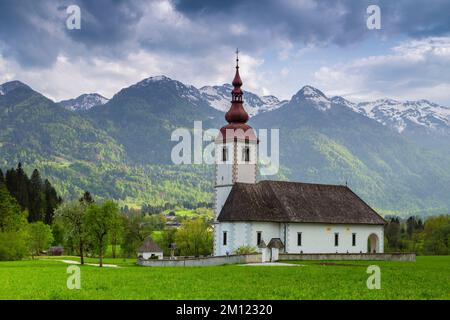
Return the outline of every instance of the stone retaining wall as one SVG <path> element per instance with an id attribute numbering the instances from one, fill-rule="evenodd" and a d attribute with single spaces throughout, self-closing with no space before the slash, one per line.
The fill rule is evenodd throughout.
<path id="1" fill-rule="evenodd" d="M 171 260 L 167 259 L 159 260 L 138 260 L 138 265 L 145 266 L 161 267 L 188 266 L 210 266 L 230 264 L 238 264 L 257 263 L 261 263 L 262 259 L 261 254 L 249 254 L 247 255 L 236 255 L 208 257 L 195 258 L 191 258 L 179 260 Z"/>
<path id="2" fill-rule="evenodd" d="M 279 253 L 279 260 L 368 260 L 375 260 L 398 261 L 416 261 L 416 253 L 379 253 L 357 254 L 293 254 Z"/>

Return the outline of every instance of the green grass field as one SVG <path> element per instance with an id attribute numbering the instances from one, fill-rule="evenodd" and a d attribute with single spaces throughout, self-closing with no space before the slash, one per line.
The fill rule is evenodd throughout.
<path id="1" fill-rule="evenodd" d="M 297 262 L 300 266 L 293 267 L 243 266 L 235 265 L 208 267 L 177 267 L 157 268 L 136 266 L 132 259 L 106 259 L 105 263 L 119 264 L 119 268 L 101 268 L 90 266 L 81 266 L 81 290 L 68 290 L 66 284 L 68 275 L 66 271 L 68 265 L 53 259 L 11 262 L 0 262 L 0 299 L 450 299 L 450 256 L 445 257 L 418 257 L 416 262 L 364 262 L 342 261 L 333 263 L 315 262 Z M 381 290 L 369 290 L 366 286 L 367 276 L 366 267 L 373 264 L 381 267 Z M 62 258 L 76 260 L 75 256 Z M 95 258 L 87 262 L 98 262 Z"/>

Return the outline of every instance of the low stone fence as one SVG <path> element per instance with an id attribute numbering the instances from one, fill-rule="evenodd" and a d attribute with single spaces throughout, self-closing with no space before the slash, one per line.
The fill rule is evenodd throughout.
<path id="1" fill-rule="evenodd" d="M 416 253 L 380 253 L 346 254 L 297 254 L 293 254 L 279 253 L 279 260 L 340 260 L 344 261 L 345 260 L 375 260 L 398 261 L 416 261 Z"/>
<path id="2" fill-rule="evenodd" d="M 142 266 L 163 267 L 188 266 L 210 266 L 232 264 L 261 263 L 262 259 L 262 254 L 248 254 L 246 255 L 240 255 L 218 256 L 202 257 L 196 258 L 176 259 L 178 260 L 162 259 L 158 260 L 154 259 L 147 260 L 139 259 L 137 263 Z"/>

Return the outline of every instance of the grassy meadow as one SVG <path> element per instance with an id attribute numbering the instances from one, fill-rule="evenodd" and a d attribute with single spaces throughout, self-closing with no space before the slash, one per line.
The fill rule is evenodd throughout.
<path id="1" fill-rule="evenodd" d="M 66 286 L 67 276 L 66 269 L 68 265 L 57 260 L 62 259 L 77 260 L 76 256 L 11 262 L 0 262 L 0 299 L 450 299 L 450 256 L 436 257 L 425 257 L 419 256 L 416 262 L 355 262 L 351 261 L 329 262 L 295 262 L 300 266 L 244 266 L 236 265 L 205 267 L 175 267 L 157 268 L 136 266 L 134 259 L 106 259 L 105 263 L 116 263 L 119 268 L 100 268 L 93 266 L 81 266 L 81 290 L 69 290 Z M 377 264 L 381 269 L 381 290 L 368 290 L 365 282 L 369 276 L 366 272 L 367 266 Z M 87 262 L 97 263 L 97 259 L 87 259 Z"/>

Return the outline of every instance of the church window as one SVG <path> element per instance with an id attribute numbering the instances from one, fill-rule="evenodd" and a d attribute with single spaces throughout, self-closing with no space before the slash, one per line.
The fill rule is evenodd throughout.
<path id="1" fill-rule="evenodd" d="M 227 233 L 225 230 L 223 233 L 223 245 L 226 246 L 227 244 Z"/>
<path id="2" fill-rule="evenodd" d="M 356 246 L 356 233 L 352 233 L 352 246 Z"/>
<path id="3" fill-rule="evenodd" d="M 250 147 L 248 146 L 244 147 L 243 150 L 242 157 L 244 162 L 250 162 Z"/>
<path id="4" fill-rule="evenodd" d="M 339 233 L 335 233 L 334 238 L 335 246 L 337 247 L 339 244 Z"/>
<path id="5" fill-rule="evenodd" d="M 228 160 L 228 151 L 227 147 L 224 146 L 222 149 L 222 161 L 225 162 Z"/>
<path id="6" fill-rule="evenodd" d="M 297 234 L 297 244 L 298 246 L 302 246 L 302 234 L 303 233 L 299 232 Z"/>
<path id="7" fill-rule="evenodd" d="M 263 232 L 259 231 L 257 233 L 257 245 L 259 246 L 261 244 L 262 238 L 262 233 Z"/>

